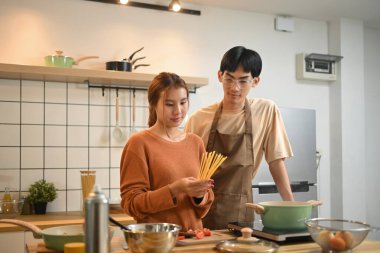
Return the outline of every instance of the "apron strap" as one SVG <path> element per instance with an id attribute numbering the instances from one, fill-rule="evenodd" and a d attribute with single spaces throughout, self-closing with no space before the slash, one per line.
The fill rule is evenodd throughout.
<path id="1" fill-rule="evenodd" d="M 208 152 L 212 151 L 214 146 L 216 133 L 217 129 L 217 125 L 219 120 L 220 119 L 222 110 L 223 104 L 221 101 L 220 103 L 214 117 L 211 127 L 208 141 L 206 149 L 207 153 Z"/>

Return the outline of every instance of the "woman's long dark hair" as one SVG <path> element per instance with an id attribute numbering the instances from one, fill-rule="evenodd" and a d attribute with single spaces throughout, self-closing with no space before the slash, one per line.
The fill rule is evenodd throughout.
<path id="1" fill-rule="evenodd" d="M 168 72 L 162 72 L 156 76 L 152 81 L 148 89 L 149 114 L 148 125 L 150 128 L 155 124 L 157 120 L 156 109 L 159 98 L 162 91 L 165 91 L 170 88 L 184 88 L 187 93 L 187 99 L 189 96 L 189 92 L 186 84 L 184 80 L 176 74 Z"/>

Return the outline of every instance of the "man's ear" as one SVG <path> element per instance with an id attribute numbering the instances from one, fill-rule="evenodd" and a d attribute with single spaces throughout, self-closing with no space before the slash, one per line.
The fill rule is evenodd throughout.
<path id="1" fill-rule="evenodd" d="M 218 78 L 219 82 L 222 82 L 222 77 L 223 73 L 219 70 L 218 71 Z"/>
<path id="2" fill-rule="evenodd" d="M 259 84 L 260 80 L 260 77 L 258 76 L 254 78 L 251 86 L 254 87 L 255 87 Z"/>

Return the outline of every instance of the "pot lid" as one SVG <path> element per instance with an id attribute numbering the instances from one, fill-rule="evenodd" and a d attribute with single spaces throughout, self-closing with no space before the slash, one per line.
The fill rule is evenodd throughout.
<path id="1" fill-rule="evenodd" d="M 216 246 L 217 249 L 223 252 L 234 252 L 238 253 L 242 252 L 259 253 L 269 253 L 276 252 L 279 247 L 276 243 L 264 240 L 259 240 L 255 241 L 249 240 L 239 240 L 233 239 L 231 240 L 226 240 L 219 243 Z"/>

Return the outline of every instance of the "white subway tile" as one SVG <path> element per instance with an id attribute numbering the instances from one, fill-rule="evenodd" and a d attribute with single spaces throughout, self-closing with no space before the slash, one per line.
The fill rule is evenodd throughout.
<path id="1" fill-rule="evenodd" d="M 119 168 L 120 166 L 121 156 L 123 151 L 123 147 L 119 147 L 121 148 L 111 148 L 111 167 L 115 167 Z"/>
<path id="2" fill-rule="evenodd" d="M 41 125 L 22 125 L 21 128 L 21 145 L 24 146 L 43 146 L 43 126 Z"/>
<path id="3" fill-rule="evenodd" d="M 66 105 L 64 104 L 45 104 L 45 124 L 53 124 L 66 125 Z"/>
<path id="4" fill-rule="evenodd" d="M 68 168 L 84 168 L 82 169 L 88 168 L 88 149 L 86 148 L 70 148 L 72 147 L 68 148 Z"/>
<path id="5" fill-rule="evenodd" d="M 90 106 L 90 125 L 104 126 L 108 126 L 109 124 L 109 107 L 107 106 Z"/>
<path id="6" fill-rule="evenodd" d="M 45 168 L 66 168 L 66 147 L 45 147 Z"/>
<path id="7" fill-rule="evenodd" d="M 0 146 L 19 146 L 20 144 L 20 126 L 18 125 L 0 125 Z"/>
<path id="8" fill-rule="evenodd" d="M 140 128 L 146 128 L 148 124 L 149 112 L 148 108 L 144 107 L 136 107 L 136 126 L 138 126 Z"/>
<path id="9" fill-rule="evenodd" d="M 21 106 L 21 123 L 24 124 L 43 124 L 44 122 L 44 107 L 42 103 L 22 103 Z"/>
<path id="10" fill-rule="evenodd" d="M 109 165 L 109 149 L 107 148 L 90 148 L 90 166 L 91 168 L 108 167 Z"/>
<path id="11" fill-rule="evenodd" d="M 68 126 L 68 146 L 88 146 L 88 127 L 86 126 Z"/>
<path id="12" fill-rule="evenodd" d="M 120 203 L 121 199 L 120 194 L 120 189 L 115 189 L 111 189 L 110 194 L 110 203 Z M 112 188 L 112 186 L 110 187 Z"/>
<path id="13" fill-rule="evenodd" d="M 60 103 L 66 103 L 66 83 L 48 82 L 46 82 L 45 85 L 45 102 Z"/>
<path id="14" fill-rule="evenodd" d="M 67 211 L 81 211 L 81 206 L 82 194 L 80 190 L 70 190 L 68 191 L 67 192 Z"/>
<path id="15" fill-rule="evenodd" d="M 107 191 L 106 188 L 109 188 L 109 170 L 107 169 L 96 169 L 96 178 L 95 183 L 96 185 L 100 185 L 102 189 L 102 191 L 106 194 Z"/>
<path id="16" fill-rule="evenodd" d="M 135 102 L 136 106 L 145 106 L 145 107 L 149 106 L 149 104 L 147 96 L 147 92 L 145 91 L 136 91 L 135 94 Z"/>
<path id="17" fill-rule="evenodd" d="M 69 105 L 68 108 L 68 125 L 88 125 L 88 106 L 86 105 Z"/>
<path id="18" fill-rule="evenodd" d="M 96 147 L 101 146 L 109 146 L 109 139 L 110 131 L 109 133 L 110 128 L 106 127 L 91 127 L 89 128 L 90 132 L 90 145 L 91 147 L 96 146 Z"/>
<path id="19" fill-rule="evenodd" d="M 87 85 L 88 84 L 79 84 L 69 83 L 68 88 L 68 103 L 75 104 L 88 104 L 88 95 L 89 91 Z"/>
<path id="20" fill-rule="evenodd" d="M 20 82 L 19 80 L 1 79 L 0 80 L 0 100 L 7 101 L 20 101 Z"/>
<path id="21" fill-rule="evenodd" d="M 83 170 L 87 170 L 84 168 L 82 169 L 68 169 L 67 172 L 67 188 L 68 190 L 72 190 L 81 189 L 81 175 L 80 171 Z"/>
<path id="22" fill-rule="evenodd" d="M 0 123 L 6 123 L 15 124 L 19 124 L 20 122 L 20 103 L 18 102 L 0 102 Z"/>
<path id="23" fill-rule="evenodd" d="M 4 187 L 9 187 L 10 189 L 10 191 L 19 191 L 20 183 L 19 185 L 20 179 L 20 170 L 18 169 L 10 169 L 8 170 L 0 170 L 0 192 L 1 192 L 6 188 Z"/>
<path id="24" fill-rule="evenodd" d="M 59 190 L 65 190 L 66 188 L 66 170 L 64 169 L 45 169 L 44 174 L 46 182 L 47 181 L 54 184 L 55 187 Z"/>
<path id="25" fill-rule="evenodd" d="M 28 190 L 31 185 L 32 184 L 39 180 L 43 178 L 43 169 L 22 169 L 21 172 L 21 190 L 24 191 L 28 191 Z"/>
<path id="26" fill-rule="evenodd" d="M 22 101 L 35 102 L 43 102 L 44 100 L 44 85 L 43 81 L 38 81 L 22 80 L 21 83 L 21 99 Z"/>
<path id="27" fill-rule="evenodd" d="M 64 126 L 45 126 L 45 145 L 48 146 L 66 146 L 66 127 Z"/>
<path id="28" fill-rule="evenodd" d="M 118 168 L 114 169 L 113 167 L 110 171 L 110 176 L 111 176 L 110 180 L 111 186 L 110 184 L 110 188 L 120 188 L 120 169 Z"/>
<path id="29" fill-rule="evenodd" d="M 90 100 L 89 102 L 92 106 L 93 104 L 102 105 L 108 105 L 109 103 L 109 93 L 110 93 L 109 89 L 104 89 L 104 95 L 103 97 L 102 90 L 103 89 L 97 88 L 91 88 L 89 89 L 90 95 Z"/>
<path id="30" fill-rule="evenodd" d="M 57 191 L 57 198 L 53 201 L 48 203 L 46 211 L 49 212 L 65 212 L 66 210 L 66 191 Z"/>
<path id="31" fill-rule="evenodd" d="M 43 168 L 43 148 L 37 147 L 22 147 L 21 150 L 21 168 Z"/>
<path id="32" fill-rule="evenodd" d="M 0 168 L 5 169 L 21 168 L 20 167 L 20 148 L 18 147 L 0 147 Z"/>

